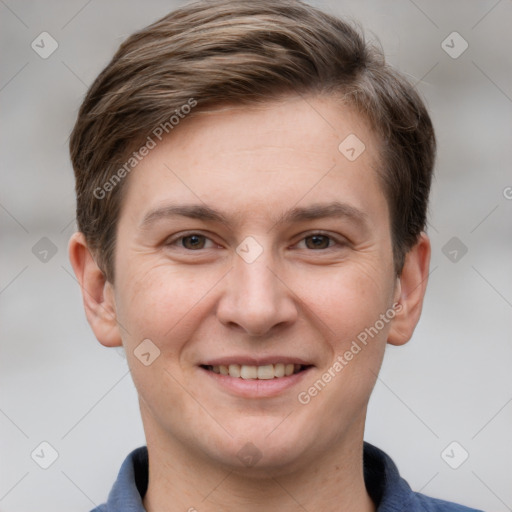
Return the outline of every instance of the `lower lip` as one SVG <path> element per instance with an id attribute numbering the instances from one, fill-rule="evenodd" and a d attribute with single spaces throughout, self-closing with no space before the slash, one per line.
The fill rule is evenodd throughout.
<path id="1" fill-rule="evenodd" d="M 301 382 L 313 367 L 309 367 L 297 373 L 284 377 L 269 379 L 244 379 L 237 377 L 231 377 L 228 375 L 219 374 L 201 367 L 198 368 L 214 380 L 213 381 L 226 390 L 238 396 L 249 398 L 268 398 L 277 396 Z"/>

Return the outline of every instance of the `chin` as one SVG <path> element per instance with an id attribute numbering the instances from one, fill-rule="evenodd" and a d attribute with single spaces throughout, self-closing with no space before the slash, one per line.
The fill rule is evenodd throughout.
<path id="1" fill-rule="evenodd" d="M 284 418 L 272 418 L 271 422 L 267 420 L 260 422 L 256 421 L 244 422 L 244 428 L 237 429 L 241 434 L 228 439 L 224 438 L 217 443 L 215 452 L 210 455 L 228 469 L 237 473 L 256 478 L 264 478 L 291 473 L 307 463 L 309 458 L 308 453 L 315 453 L 314 439 L 307 439 L 296 423 L 292 424 L 285 421 L 280 425 Z"/>

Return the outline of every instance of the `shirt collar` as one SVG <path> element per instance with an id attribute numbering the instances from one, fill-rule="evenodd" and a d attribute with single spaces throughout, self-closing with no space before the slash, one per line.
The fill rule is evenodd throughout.
<path id="1" fill-rule="evenodd" d="M 148 484 L 148 453 L 146 445 L 132 451 L 125 459 L 121 467 L 117 478 L 109 494 L 107 502 L 102 509 L 101 506 L 91 512 L 146 512 L 143 506 L 142 499 L 146 492 Z"/>

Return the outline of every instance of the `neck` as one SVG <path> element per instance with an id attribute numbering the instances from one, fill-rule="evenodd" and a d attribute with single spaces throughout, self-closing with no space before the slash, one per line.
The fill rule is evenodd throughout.
<path id="1" fill-rule="evenodd" d="M 147 512 L 169 512 L 173 510 L 212 512 L 220 510 L 230 511 L 243 510 L 250 512 L 266 509 L 278 509 L 282 512 L 302 510 L 321 510 L 325 512 L 356 510 L 363 512 L 375 512 L 375 505 L 367 493 L 364 481 L 362 458 L 363 444 L 362 427 L 359 434 L 348 439 L 341 439 L 337 447 L 320 457 L 317 453 L 313 461 L 308 461 L 292 470 L 282 468 L 255 475 L 232 468 L 219 466 L 215 461 L 208 461 L 196 454 L 192 454 L 181 445 L 145 425 L 149 459 L 149 484 L 143 503 Z"/>

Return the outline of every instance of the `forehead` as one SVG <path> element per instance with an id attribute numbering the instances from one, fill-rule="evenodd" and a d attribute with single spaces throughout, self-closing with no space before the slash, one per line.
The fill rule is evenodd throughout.
<path id="1" fill-rule="evenodd" d="M 274 219 L 285 214 L 284 207 L 314 203 L 343 200 L 359 209 L 386 209 L 377 171 L 379 160 L 378 142 L 362 117 L 339 101 L 329 97 L 289 97 L 256 106 L 217 106 L 184 118 L 162 141 L 156 140 L 155 146 L 130 175 L 123 203 L 123 210 L 127 209 L 141 221 L 140 215 L 147 215 L 150 208 L 184 200 L 188 203 L 201 202 L 227 212 L 232 211 L 235 220 L 242 222 L 244 215 L 260 215 Z"/>

